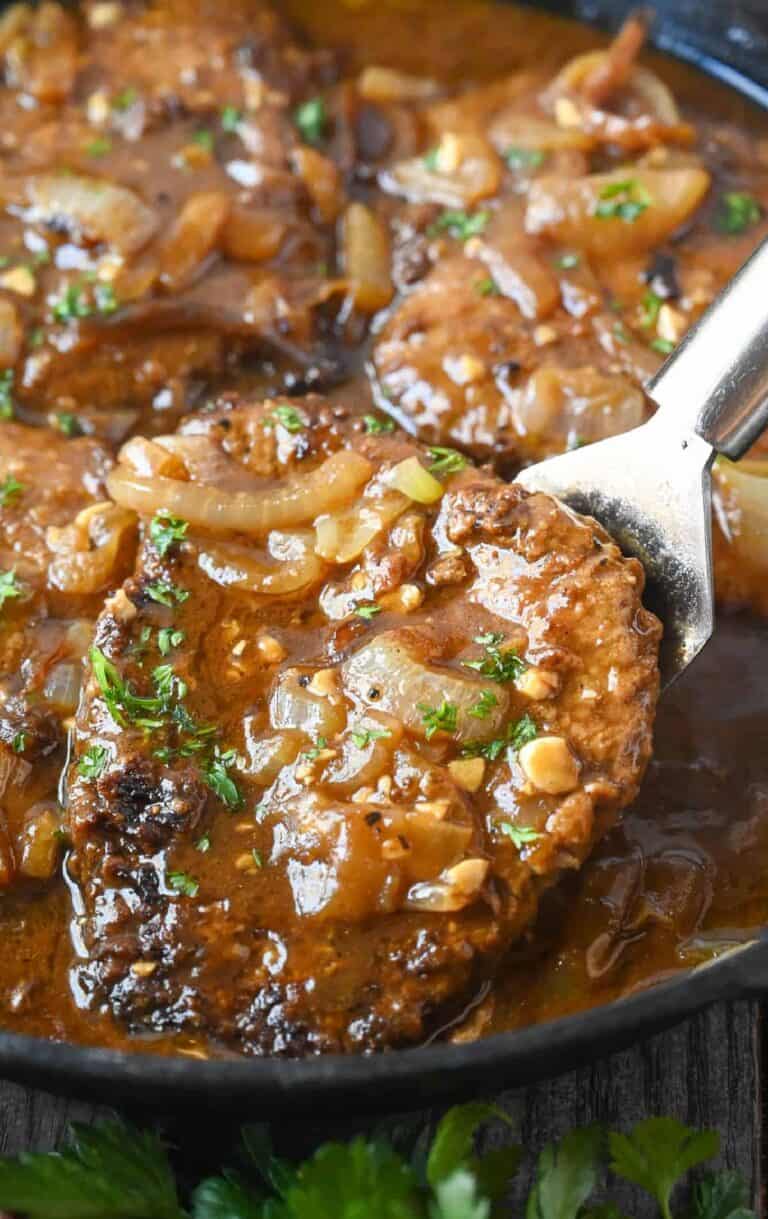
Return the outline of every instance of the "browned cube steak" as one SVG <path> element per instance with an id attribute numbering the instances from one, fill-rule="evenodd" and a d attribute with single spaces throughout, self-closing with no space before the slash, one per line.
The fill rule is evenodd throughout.
<path id="1" fill-rule="evenodd" d="M 315 397 L 297 403 L 224 404 L 190 419 L 176 436 L 128 443 L 108 484 L 116 503 L 139 510 L 143 535 L 136 572 L 104 606 L 79 714 L 68 791 L 73 853 L 68 867 L 79 888 L 77 985 L 81 997 L 136 1031 L 197 1031 L 253 1055 L 372 1049 L 417 1041 L 460 1013 L 489 978 L 502 951 L 531 924 L 540 894 L 565 870 L 580 866 L 596 838 L 634 796 L 650 753 L 660 625 L 641 605 L 643 574 L 595 524 L 445 452 L 435 459 L 405 436 Z"/>

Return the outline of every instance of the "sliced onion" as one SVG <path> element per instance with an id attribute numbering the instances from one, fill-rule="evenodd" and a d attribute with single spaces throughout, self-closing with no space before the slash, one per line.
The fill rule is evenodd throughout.
<path id="1" fill-rule="evenodd" d="M 322 783 L 342 795 L 351 795 L 362 787 L 374 785 L 383 774 L 391 772 L 393 755 L 402 738 L 402 725 L 392 717 L 380 714 L 370 713 L 353 721 L 342 738 L 335 758 L 323 768 Z"/>
<path id="2" fill-rule="evenodd" d="M 382 172 L 379 177 L 380 184 L 384 190 L 415 203 L 433 202 L 451 208 L 471 207 L 482 200 L 494 196 L 498 191 L 501 179 L 502 169 L 499 159 L 491 145 L 483 138 L 474 134 L 446 133 L 442 138 L 429 161 L 423 156 L 405 160 Z"/>
<path id="3" fill-rule="evenodd" d="M 357 86 L 360 96 L 369 101 L 376 102 L 408 102 L 430 100 L 438 95 L 440 88 L 436 81 L 426 78 L 413 76 L 393 69 L 371 64 L 363 70 L 358 79 Z"/>
<path id="4" fill-rule="evenodd" d="M 70 662 L 62 662 L 53 667 L 47 677 L 43 687 L 43 699 L 62 713 L 70 714 L 76 711 L 79 700 L 81 684 L 82 668 L 81 664 Z"/>
<path id="5" fill-rule="evenodd" d="M 577 436 L 581 442 L 588 443 L 627 431 L 641 424 L 646 416 L 645 402 L 642 392 L 626 378 L 619 376 L 607 376 L 590 367 L 572 369 L 544 366 L 535 371 L 529 379 L 524 392 L 514 404 L 516 424 L 522 434 L 562 439 Z"/>
<path id="6" fill-rule="evenodd" d="M 710 175 L 701 169 L 639 170 L 633 167 L 619 172 L 591 175 L 573 181 L 551 177 L 534 179 L 530 186 L 526 215 L 526 228 L 529 233 L 545 234 L 570 247 L 576 248 L 596 257 L 615 258 L 643 252 L 660 244 L 693 214 L 705 197 L 710 185 Z M 606 201 L 606 194 L 623 182 L 631 182 L 634 196 L 648 203 L 631 222 L 615 217 L 602 217 L 597 214 L 600 204 Z"/>
<path id="7" fill-rule="evenodd" d="M 133 472 L 143 477 L 160 475 L 172 479 L 183 478 L 186 474 L 185 462 L 180 459 L 163 443 L 164 438 L 160 437 L 156 440 L 149 440 L 143 437 L 137 436 L 130 439 L 122 447 L 119 454 L 119 460 Z"/>
<path id="8" fill-rule="evenodd" d="M 19 837 L 20 858 L 19 871 L 26 878 L 37 881 L 46 881 L 53 878 L 62 849 L 61 814 L 56 804 L 52 801 L 44 801 L 32 806 L 27 813 L 22 831 Z"/>
<path id="9" fill-rule="evenodd" d="M 589 151 L 594 145 L 594 139 L 583 131 L 576 129 L 564 129 L 553 121 L 522 114 L 514 107 L 503 111 L 495 117 L 489 130 L 490 139 L 500 154 L 504 155 L 511 149 L 523 149 L 527 151 L 548 153 L 566 150 Z"/>
<path id="10" fill-rule="evenodd" d="M 395 491 L 376 498 L 367 496 L 348 508 L 319 517 L 315 523 L 316 535 L 316 553 L 329 561 L 341 564 L 350 562 L 359 556 L 372 541 L 393 524 L 409 505 L 409 499 Z"/>
<path id="11" fill-rule="evenodd" d="M 157 217 L 132 190 L 103 180 L 72 173 L 48 173 L 31 177 L 26 184 L 28 205 L 24 218 L 29 222 L 64 227 L 74 241 L 104 242 L 125 256 L 135 253 L 147 243 L 157 229 Z"/>
<path id="12" fill-rule="evenodd" d="M 272 212 L 234 207 L 224 227 L 222 238 L 224 252 L 231 259 L 258 263 L 275 257 L 279 252 L 287 231 L 286 223 Z"/>
<path id="13" fill-rule="evenodd" d="M 49 563 L 48 576 L 50 584 L 64 592 L 79 595 L 88 595 L 104 590 L 115 580 L 120 566 L 126 558 L 126 547 L 131 546 L 135 534 L 136 522 L 133 512 L 112 503 L 99 503 L 81 511 L 71 526 L 62 529 L 51 527 L 46 532 L 46 545 L 57 556 Z"/>
<path id="14" fill-rule="evenodd" d="M 286 729 L 267 736 L 261 736 L 253 733 L 250 717 L 245 724 L 245 743 L 248 760 L 248 765 L 245 772 L 259 786 L 268 787 L 276 780 L 281 770 L 295 761 L 300 751 L 307 747 L 307 737 L 303 732 L 292 729 Z"/>
<path id="15" fill-rule="evenodd" d="M 522 315 L 528 319 L 539 320 L 552 314 L 561 302 L 561 291 L 557 277 L 550 264 L 531 250 L 525 249 L 518 236 L 514 241 L 504 241 L 491 244 L 481 242 L 473 253 L 487 265 L 500 292 L 515 302 Z"/>
<path id="16" fill-rule="evenodd" d="M 409 891 L 406 905 L 410 908 L 437 913 L 450 913 L 458 911 L 468 906 L 478 898 L 486 879 L 490 866 L 488 861 L 480 858 L 462 860 L 450 868 L 438 880 L 419 883 L 413 886 Z"/>
<path id="17" fill-rule="evenodd" d="M 314 693 L 305 685 L 301 684 L 302 680 L 312 676 L 311 671 L 292 669 L 281 672 L 270 702 L 270 716 L 273 727 L 279 729 L 289 728 L 299 730 L 315 740 L 319 737 L 329 740 L 345 728 L 347 717 L 344 701 L 340 695 L 331 696 Z"/>
<path id="18" fill-rule="evenodd" d="M 153 479 L 141 478 L 118 466 L 107 476 L 108 491 L 117 502 L 143 515 L 152 515 L 161 509 L 181 517 L 193 525 L 213 532 L 232 531 L 264 537 L 273 529 L 285 529 L 311 521 L 320 514 L 350 501 L 372 472 L 372 464 L 353 450 L 334 453 L 313 470 L 258 493 L 231 493 L 199 484 L 158 477 Z"/>
<path id="19" fill-rule="evenodd" d="M 420 705 L 438 708 L 444 703 L 455 705 L 457 716 L 456 734 L 466 741 L 497 737 L 506 725 L 510 698 L 503 687 L 446 669 L 438 669 L 423 663 L 416 653 L 417 643 L 402 630 L 383 633 L 364 646 L 345 663 L 342 669 L 345 689 L 363 705 L 373 710 L 379 709 L 390 713 L 417 735 L 424 737 L 427 731 Z M 468 714 L 478 703 L 484 690 L 491 688 L 497 701 L 485 719 Z"/>
<path id="20" fill-rule="evenodd" d="M 403 460 L 393 467 L 387 476 L 389 485 L 413 501 L 424 504 L 431 504 L 440 499 L 444 491 L 443 485 L 427 470 L 421 464 L 418 458 L 414 456 Z"/>
<path id="21" fill-rule="evenodd" d="M 394 293 L 390 267 L 390 245 L 388 232 L 382 220 L 363 204 L 355 202 L 349 205 L 344 213 L 342 241 L 344 267 L 356 308 L 367 314 L 373 313 L 389 304 Z"/>
<path id="22" fill-rule="evenodd" d="M 736 464 L 719 457 L 714 468 L 716 485 L 724 502 L 725 516 L 722 522 L 729 543 L 746 563 L 768 571 L 768 460 L 743 460 Z"/>
<path id="23" fill-rule="evenodd" d="M 21 351 L 23 332 L 17 309 L 13 303 L 6 299 L 0 299 L 0 369 L 6 370 L 13 367 L 16 363 Z"/>
<path id="24" fill-rule="evenodd" d="M 198 566 L 209 578 L 219 585 L 267 595 L 287 595 L 306 590 L 322 580 L 327 570 L 326 565 L 314 553 L 314 535 L 307 531 L 288 534 L 273 531 L 268 537 L 268 546 L 271 562 L 256 559 L 251 550 L 236 543 L 218 542 L 198 552 Z"/>
<path id="25" fill-rule="evenodd" d="M 169 291 L 175 291 L 192 280 L 200 273 L 211 254 L 218 248 L 222 232 L 229 215 L 231 203 L 228 196 L 220 192 L 202 192 L 191 196 L 187 199 L 160 252 L 160 277 L 163 284 Z"/>
<path id="26" fill-rule="evenodd" d="M 333 161 L 307 145 L 300 145 L 291 153 L 291 159 L 296 172 L 305 185 L 322 221 L 329 224 L 338 217 L 344 205 L 345 199 L 342 181 L 338 170 Z"/>

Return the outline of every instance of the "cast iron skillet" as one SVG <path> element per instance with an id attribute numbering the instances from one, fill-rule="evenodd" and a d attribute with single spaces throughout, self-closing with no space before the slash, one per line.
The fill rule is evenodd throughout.
<path id="1" fill-rule="evenodd" d="M 628 1045 L 646 1035 L 666 1028 L 713 1001 L 764 994 L 768 989 L 768 930 L 758 939 L 707 964 L 636 995 L 583 1013 L 464 1045 L 437 1044 L 369 1057 L 326 1057 L 294 1061 L 239 1059 L 206 1062 L 73 1046 L 0 1032 L 0 1076 L 54 1091 L 97 1099 L 174 1107 L 195 1102 L 253 1116 L 317 1112 L 321 1102 L 324 1113 L 416 1108 L 444 1099 L 502 1089 L 552 1075 Z M 657 0 L 656 44 L 698 65 L 768 108 L 768 15 L 761 0 Z M 545 6 L 613 28 L 632 5 L 624 0 L 563 0 Z"/>

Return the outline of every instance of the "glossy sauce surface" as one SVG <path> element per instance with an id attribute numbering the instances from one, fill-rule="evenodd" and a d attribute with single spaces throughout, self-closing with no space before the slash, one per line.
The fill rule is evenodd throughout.
<path id="1" fill-rule="evenodd" d="M 558 1016 L 623 995 L 707 959 L 748 938 L 768 920 L 768 764 L 764 744 L 768 723 L 766 627 L 743 614 L 726 614 L 707 654 L 663 701 L 656 725 L 656 751 L 639 798 L 578 874 L 568 878 L 547 899 L 536 927 L 515 947 L 490 996 L 451 1035 L 464 1038 Z M 342 47 L 349 70 L 375 60 L 409 71 L 450 81 L 483 80 L 534 63 L 544 76 L 577 52 L 595 47 L 595 32 L 526 11 L 454 3 L 443 6 L 439 22 L 411 7 L 322 5 L 322 9 L 297 2 L 289 6 L 317 44 Z M 63 882 L 0 897 L 0 923 L 5 947 L 0 959 L 0 1006 L 2 1026 L 55 1038 L 201 1056 L 217 1050 L 188 1036 L 130 1038 L 109 1019 L 78 1007 L 71 971 L 70 893 Z M 85 419 L 96 435 L 110 443 L 134 429 L 143 410 L 148 431 L 168 430 L 164 393 L 168 366 L 180 370 L 168 400 L 171 418 L 200 399 L 196 377 L 201 368 L 215 372 L 210 381 L 247 394 L 283 385 L 279 348 L 257 367 L 225 372 L 229 355 L 202 328 L 182 354 L 164 337 L 156 369 L 148 352 L 147 385 L 130 405 L 133 419 L 114 422 L 115 383 Z M 727 119 L 734 142 L 741 126 L 755 136 L 766 122 L 737 98 L 686 69 L 664 63 L 663 74 L 705 129 Z M 370 410 L 370 391 L 362 367 L 368 350 L 351 329 L 333 351 L 347 375 L 334 400 Z M 703 228 L 691 237 L 691 263 L 713 264 L 724 279 L 748 251 L 755 234 L 722 246 Z M 64 746 L 52 759 L 37 762 L 33 793 L 25 789 L 23 809 L 5 809 L 9 822 L 23 818 L 31 795 L 37 801 L 54 796 Z M 72 369 L 72 396 L 82 404 L 94 384 L 105 388 L 107 376 L 78 365 Z M 318 264 L 329 254 L 329 235 L 318 225 L 309 236 Z M 634 277 L 617 265 L 613 274 L 615 295 L 636 292 Z M 219 305 L 239 286 L 225 276 L 214 282 L 210 304 Z M 20 417 L 39 424 L 42 415 L 31 395 L 20 407 Z M 216 191 L 218 170 L 206 169 L 196 189 Z M 105 166 L 125 176 L 131 169 L 118 160 Z M 160 145 L 153 153 L 162 168 L 170 152 Z M 50 400 L 41 412 L 66 408 L 67 401 Z M 753 581 L 736 596 L 749 601 Z M 732 169 L 723 159 L 723 181 Z"/>

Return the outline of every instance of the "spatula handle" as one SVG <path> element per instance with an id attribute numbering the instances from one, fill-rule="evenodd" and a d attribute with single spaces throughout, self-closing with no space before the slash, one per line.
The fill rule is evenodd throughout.
<path id="1" fill-rule="evenodd" d="M 741 457 L 768 425 L 768 243 L 767 239 L 758 248 L 699 321 L 689 332 L 648 387 L 649 394 L 664 413 L 665 423 L 697 433 L 717 451 L 733 459 Z"/>

